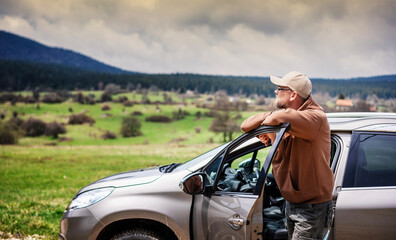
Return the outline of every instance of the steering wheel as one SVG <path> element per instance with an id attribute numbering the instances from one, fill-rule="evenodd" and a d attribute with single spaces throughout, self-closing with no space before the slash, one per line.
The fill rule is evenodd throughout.
<path id="1" fill-rule="evenodd" d="M 243 170 L 239 168 L 237 171 L 237 178 L 239 179 L 244 183 L 248 183 L 249 181 L 249 180 L 246 175 L 244 171 Z"/>

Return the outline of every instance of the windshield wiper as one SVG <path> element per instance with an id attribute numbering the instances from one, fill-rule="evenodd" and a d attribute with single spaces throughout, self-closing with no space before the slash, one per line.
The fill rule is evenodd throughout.
<path id="1" fill-rule="evenodd" d="M 171 172 L 180 165 L 182 164 L 180 163 L 173 163 L 171 164 L 162 166 L 159 168 L 160 172 L 169 173 Z"/>

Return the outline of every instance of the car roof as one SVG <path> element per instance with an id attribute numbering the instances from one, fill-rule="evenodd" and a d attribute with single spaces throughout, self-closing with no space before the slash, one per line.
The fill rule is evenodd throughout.
<path id="1" fill-rule="evenodd" d="M 375 112 L 371 113 L 365 112 L 344 112 L 340 113 L 326 113 L 329 122 L 331 131 L 344 131 L 348 132 L 355 131 L 371 131 L 392 132 L 396 132 L 396 113 L 379 113 Z"/>

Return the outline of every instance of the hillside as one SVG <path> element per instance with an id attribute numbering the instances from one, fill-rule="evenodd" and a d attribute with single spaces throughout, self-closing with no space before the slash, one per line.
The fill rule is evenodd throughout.
<path id="1" fill-rule="evenodd" d="M 41 63 L 57 64 L 72 67 L 99 72 L 114 73 L 123 73 L 126 72 L 118 68 L 107 65 L 89 57 L 69 50 L 53 47 L 49 47 L 32 40 L 10 33 L 4 31 L 0 31 L 0 59 L 9 60 L 17 60 Z"/>
<path id="2" fill-rule="evenodd" d="M 37 87 L 43 90 L 63 90 L 88 89 L 98 90 L 100 85 L 105 86 L 111 83 L 119 85 L 122 89 L 139 87 L 148 88 L 155 86 L 165 91 L 178 90 L 182 91 L 189 90 L 195 90 L 200 93 L 211 92 L 215 92 L 219 90 L 225 90 L 229 94 L 243 94 L 248 95 L 255 94 L 267 96 L 273 96 L 275 87 L 269 80 L 269 77 L 223 76 L 190 74 L 115 74 L 94 72 L 76 68 L 52 64 L 48 64 L 20 61 L 0 60 L 0 91 L 12 91 L 31 90 Z M 338 96 L 341 92 L 346 96 L 354 96 L 357 94 L 363 99 L 370 95 L 374 94 L 381 98 L 396 98 L 396 75 L 388 75 L 369 78 L 358 78 L 345 80 L 323 79 L 311 79 L 314 85 L 313 92 L 327 92 L 332 96 Z"/>

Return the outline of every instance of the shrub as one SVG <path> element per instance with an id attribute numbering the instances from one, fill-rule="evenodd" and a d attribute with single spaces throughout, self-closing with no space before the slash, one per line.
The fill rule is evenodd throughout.
<path id="1" fill-rule="evenodd" d="M 73 125 L 76 124 L 81 124 L 88 123 L 92 124 L 95 123 L 95 120 L 91 117 L 85 114 L 86 113 L 81 113 L 79 114 L 73 114 L 69 116 L 69 119 L 68 123 Z"/>
<path id="2" fill-rule="evenodd" d="M 172 112 L 173 116 L 173 119 L 178 120 L 184 119 L 186 115 L 187 116 L 191 114 L 188 111 L 182 110 L 179 108 L 179 110 L 177 111 Z"/>
<path id="3" fill-rule="evenodd" d="M 138 111 L 135 111 L 130 114 L 133 116 L 142 116 L 143 115 L 142 112 Z"/>
<path id="4" fill-rule="evenodd" d="M 21 127 L 24 122 L 24 120 L 20 118 L 16 117 L 14 117 L 10 119 L 7 122 L 7 126 L 11 128 L 16 131 L 19 131 Z"/>
<path id="5" fill-rule="evenodd" d="M 85 96 L 84 98 L 84 102 L 87 104 L 93 105 L 97 102 L 96 101 L 94 96 Z"/>
<path id="6" fill-rule="evenodd" d="M 153 115 L 155 116 L 150 116 L 145 119 L 148 122 L 162 122 L 167 123 L 172 121 L 172 119 L 170 117 L 162 115 Z"/>
<path id="7" fill-rule="evenodd" d="M 80 103 L 81 104 L 87 104 L 94 105 L 96 103 L 95 98 L 93 95 L 84 96 L 83 93 L 79 92 L 78 94 L 73 96 L 73 100 L 76 102 Z"/>
<path id="8" fill-rule="evenodd" d="M 129 137 L 138 136 L 142 135 L 141 130 L 140 132 L 141 125 L 140 121 L 136 118 L 132 117 L 127 117 L 123 119 L 121 129 L 120 131 L 123 137 Z"/>
<path id="9" fill-rule="evenodd" d="M 30 137 L 34 137 L 41 136 L 44 134 L 46 127 L 46 123 L 43 121 L 39 119 L 31 118 L 22 123 L 21 128 L 25 131 L 25 135 Z"/>
<path id="10" fill-rule="evenodd" d="M 55 91 L 55 94 L 59 97 L 63 99 L 63 101 L 65 101 L 71 97 L 73 96 L 67 91 L 65 90 L 61 90 L 59 91 Z"/>
<path id="11" fill-rule="evenodd" d="M 197 111 L 195 114 L 196 119 L 200 119 L 202 115 L 202 112 L 201 111 Z"/>
<path id="12" fill-rule="evenodd" d="M 17 144 L 18 140 L 18 133 L 13 128 L 8 126 L 8 124 L 6 124 L 0 123 L 0 144 Z"/>
<path id="13" fill-rule="evenodd" d="M 42 102 L 47 103 L 60 103 L 64 101 L 65 101 L 65 99 L 55 93 L 51 93 L 44 95 L 42 99 Z"/>
<path id="14" fill-rule="evenodd" d="M 103 104 L 101 108 L 102 111 L 106 111 L 111 110 L 111 107 L 107 104 Z"/>
<path id="15" fill-rule="evenodd" d="M 51 137 L 57 138 L 59 134 L 66 133 L 66 131 L 65 127 L 61 124 L 60 124 L 55 121 L 51 123 L 46 123 L 40 119 L 30 118 L 26 121 L 24 121 L 18 117 L 14 117 L 9 120 L 6 125 L 9 129 L 14 130 L 16 134 L 21 133 L 21 129 L 25 136 L 34 137 L 45 135 L 48 136 L 53 136 Z"/>
<path id="16" fill-rule="evenodd" d="M 13 99 L 16 99 L 16 95 L 15 95 L 12 93 L 4 93 L 0 95 L 0 102 L 3 102 L 1 103 L 5 102 L 10 101 L 10 102 L 15 100 Z"/>
<path id="17" fill-rule="evenodd" d="M 52 136 L 54 138 L 58 138 L 58 135 L 61 134 L 66 133 L 66 128 L 61 124 L 55 121 L 51 123 L 48 123 L 46 126 L 46 128 L 44 134 L 47 136 Z"/>
<path id="18" fill-rule="evenodd" d="M 32 96 L 26 96 L 22 98 L 21 101 L 25 103 L 35 103 L 36 101 L 36 99 Z"/>
<path id="19" fill-rule="evenodd" d="M 74 97 L 74 101 L 75 101 L 81 104 L 84 104 L 84 95 L 80 92 L 75 96 Z"/>
<path id="20" fill-rule="evenodd" d="M 126 96 L 119 96 L 118 99 L 113 100 L 113 102 L 120 103 L 124 103 L 122 102 L 128 101 L 128 97 Z"/>
<path id="21" fill-rule="evenodd" d="M 123 104 L 125 107 L 132 107 L 134 104 L 134 102 L 130 100 L 126 100 L 128 101 L 124 101 Z"/>
<path id="22" fill-rule="evenodd" d="M 216 116 L 216 112 L 212 110 L 208 112 L 204 112 L 203 116 L 204 115 L 206 117 L 215 117 Z"/>
<path id="23" fill-rule="evenodd" d="M 110 94 L 106 92 L 105 92 L 101 95 L 100 100 L 100 102 L 103 102 L 112 101 L 112 97 L 111 94 Z"/>
<path id="24" fill-rule="evenodd" d="M 110 131 L 105 131 L 107 132 L 100 137 L 105 140 L 108 139 L 114 139 L 116 138 L 116 134 L 115 133 Z"/>

